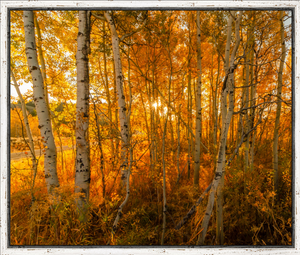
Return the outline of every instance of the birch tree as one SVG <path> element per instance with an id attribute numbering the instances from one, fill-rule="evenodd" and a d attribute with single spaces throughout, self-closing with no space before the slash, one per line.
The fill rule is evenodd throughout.
<path id="1" fill-rule="evenodd" d="M 126 184 L 126 195 L 125 199 L 121 205 L 119 206 L 117 215 L 114 222 L 112 230 L 112 237 L 117 229 L 118 222 L 122 215 L 122 209 L 126 204 L 129 198 L 130 190 L 129 181 L 130 175 L 130 171 L 132 159 L 132 149 L 130 146 L 130 130 L 129 132 L 130 124 L 130 119 L 131 105 L 132 97 L 130 100 L 129 108 L 127 113 L 124 91 L 123 88 L 124 78 L 122 70 L 122 65 L 119 45 L 120 41 L 121 41 L 137 32 L 142 29 L 142 27 L 130 33 L 126 34 L 119 38 L 114 20 L 108 11 L 104 11 L 104 16 L 95 16 L 103 20 L 105 19 L 108 23 L 110 29 L 114 63 L 114 68 L 116 88 L 116 92 L 118 103 L 119 111 L 119 117 L 121 140 L 121 161 L 120 165 L 122 186 L 124 187 Z M 128 155 L 130 151 L 130 164 L 128 168 Z M 131 97 L 131 91 L 129 96 Z"/>
<path id="2" fill-rule="evenodd" d="M 194 164 L 195 162 L 194 171 L 194 184 L 197 188 L 199 185 L 199 179 L 200 163 L 201 133 L 201 88 L 202 84 L 201 75 L 201 42 L 200 21 L 200 11 L 197 11 L 197 76 L 198 74 L 197 81 L 197 86 L 196 103 L 197 101 L 196 110 L 196 129 L 195 136 L 196 134 L 195 143 L 195 149 Z"/>
<path id="3" fill-rule="evenodd" d="M 203 245 L 204 243 L 209 221 L 210 219 L 213 208 L 215 198 L 215 194 L 225 172 L 225 149 L 227 141 L 227 137 L 231 119 L 233 114 L 234 102 L 233 94 L 234 90 L 233 84 L 234 74 L 234 70 L 236 69 L 235 56 L 239 46 L 240 40 L 239 30 L 240 22 L 242 15 L 242 11 L 240 11 L 238 17 L 235 18 L 235 37 L 236 41 L 230 57 L 229 67 L 226 71 L 226 76 L 223 84 L 222 93 L 222 112 L 221 112 L 224 125 L 222 125 L 220 140 L 219 144 L 218 159 L 217 163 L 215 176 L 212 183 L 211 190 L 209 196 L 205 214 L 202 222 L 201 229 L 203 229 L 199 236 L 197 243 L 199 245 Z M 232 15 L 230 14 L 228 21 L 228 31 L 231 32 Z M 229 103 L 228 111 L 225 111 L 225 105 L 227 94 L 229 95 L 228 99 Z M 229 52 L 228 48 L 226 48 L 226 52 Z"/>
<path id="4" fill-rule="evenodd" d="M 39 63 L 40 61 L 42 75 L 44 83 L 45 98 L 48 109 L 49 109 L 49 104 L 48 91 L 48 87 L 46 81 L 46 68 L 44 56 L 42 46 L 42 37 L 38 21 L 36 15 L 34 15 L 34 22 L 37 34 L 38 44 L 37 44 Z"/>
<path id="5" fill-rule="evenodd" d="M 77 51 L 76 55 L 77 71 L 77 93 L 76 116 L 76 131 L 75 129 L 76 142 L 75 183 L 75 193 L 81 194 L 77 200 L 77 208 L 79 212 L 79 219 L 84 222 L 87 220 L 87 205 L 89 198 L 90 174 L 89 144 L 88 125 L 89 127 L 89 68 L 88 55 L 90 51 L 89 44 L 90 17 L 89 11 L 79 11 L 79 22 L 77 42 Z"/>
<path id="6" fill-rule="evenodd" d="M 26 54 L 28 66 L 32 78 L 33 86 L 33 95 L 38 117 L 39 123 L 39 127 L 41 134 L 44 147 L 44 167 L 45 177 L 48 193 L 49 194 L 54 194 L 54 188 L 59 186 L 59 182 L 56 169 L 56 149 L 52 129 L 51 122 L 47 106 L 45 97 L 44 84 L 42 74 L 38 63 L 37 56 L 35 37 L 34 28 L 34 22 L 33 11 L 24 11 L 23 14 L 24 21 L 25 39 Z"/>
<path id="7" fill-rule="evenodd" d="M 114 21 L 109 13 L 110 12 L 105 11 L 104 15 L 109 25 L 111 33 L 111 37 L 113 52 L 115 71 L 115 76 L 117 91 L 118 102 L 119 112 L 119 117 L 121 133 L 121 162 L 120 166 L 121 172 L 121 178 L 123 186 L 126 184 L 128 171 L 128 149 L 129 143 L 128 145 L 129 135 L 128 124 L 126 114 L 126 109 L 125 98 L 123 88 L 124 77 L 122 71 L 122 66 L 119 45 L 120 40 L 117 33 Z"/>
<path id="8" fill-rule="evenodd" d="M 278 148 L 279 128 L 280 124 L 281 104 L 281 100 L 283 81 L 282 76 L 283 70 L 286 54 L 286 50 L 284 36 L 284 22 L 283 24 L 284 12 L 280 10 L 280 35 L 281 53 L 280 64 L 278 73 L 277 92 L 277 97 L 278 103 L 277 101 L 276 115 L 274 132 L 273 147 L 273 158 L 274 180 L 274 189 L 277 193 L 278 189 L 279 179 L 278 154 Z"/>
<path id="9" fill-rule="evenodd" d="M 216 233 L 217 235 L 216 239 L 218 244 L 223 244 L 224 240 L 223 229 L 223 193 L 224 179 L 224 175 L 222 175 L 220 181 L 220 183 L 217 189 L 216 213 Z M 230 58 L 230 48 L 231 40 L 232 26 L 233 18 L 230 14 L 228 21 L 227 30 L 227 37 L 225 51 L 225 69 L 224 67 L 225 72 L 228 72 L 230 63 L 229 64 Z M 227 112 L 227 96 L 229 88 L 229 85 L 228 87 L 227 83 L 225 88 L 223 87 L 221 102 L 221 114 L 222 120 L 221 135 L 224 131 Z M 224 172 L 225 162 L 225 157 L 226 145 L 225 145 L 223 153 L 224 158 L 221 163 L 222 165 L 222 172 Z M 226 137 L 226 143 L 227 141 L 227 135 Z M 232 86 L 233 88 L 233 84 L 231 84 Z"/>

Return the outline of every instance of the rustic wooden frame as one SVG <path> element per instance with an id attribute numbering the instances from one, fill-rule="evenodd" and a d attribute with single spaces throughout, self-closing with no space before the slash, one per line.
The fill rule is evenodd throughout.
<path id="1" fill-rule="evenodd" d="M 1 23 L 0 35 L 1 41 L 1 49 L 0 53 L 1 62 L 0 67 L 1 71 L 0 104 L 0 174 L 1 204 L 0 202 L 1 218 L 0 224 L 1 234 L 0 244 L 1 246 L 0 254 L 81 254 L 175 254 L 184 254 L 187 252 L 192 255 L 209 254 L 300 254 L 300 212 L 296 210 L 300 207 L 300 136 L 297 135 L 300 133 L 300 1 L 276 0 L 271 1 L 259 0 L 241 1 L 243 0 L 219 1 L 124 1 L 112 1 L 108 0 L 88 1 L 41 1 L 37 0 L 20 1 L 0 1 L 1 7 L 0 17 Z M 93 9 L 132 8 L 139 9 L 137 8 L 191 9 L 252 9 L 256 8 L 265 9 L 290 9 L 293 13 L 293 20 L 292 24 L 293 34 L 293 89 L 292 93 L 293 97 L 293 196 L 293 245 L 290 247 L 285 246 L 281 247 L 258 247 L 252 246 L 244 247 L 240 246 L 216 247 L 173 247 L 169 246 L 155 247 L 148 246 L 142 247 L 87 247 L 66 247 L 53 246 L 41 247 L 9 246 L 8 226 L 9 220 L 9 176 L 8 172 L 9 156 L 9 137 L 8 112 L 10 100 L 8 95 L 9 87 L 9 43 L 8 39 L 9 25 L 8 15 L 10 9 L 24 9 L 22 8 L 39 9 L 49 8 L 72 9 L 85 9 L 89 8 Z"/>

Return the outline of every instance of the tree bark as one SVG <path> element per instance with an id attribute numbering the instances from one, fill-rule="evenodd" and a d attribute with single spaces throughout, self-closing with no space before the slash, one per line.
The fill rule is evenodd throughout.
<path id="1" fill-rule="evenodd" d="M 79 214 L 79 218 L 81 222 L 87 222 L 87 213 L 89 197 L 90 179 L 90 153 L 88 129 L 89 123 L 89 64 L 88 55 L 90 51 L 89 44 L 90 25 L 89 23 L 90 19 L 89 15 L 89 11 L 79 11 L 79 24 L 77 42 L 76 65 L 77 63 L 77 93 L 76 116 L 76 129 L 75 131 L 76 141 L 75 184 L 75 193 L 79 193 L 80 195 L 77 200 L 77 207 Z"/>
<path id="2" fill-rule="evenodd" d="M 122 66 L 119 47 L 119 39 L 114 22 L 108 11 L 104 11 L 104 15 L 109 25 L 111 33 L 111 37 L 113 50 L 113 54 L 115 67 L 115 75 L 117 91 L 118 102 L 119 110 L 119 117 L 121 132 L 121 165 L 120 163 L 121 175 L 122 184 L 124 187 L 128 179 L 127 177 L 128 173 L 128 158 L 127 160 L 128 152 L 128 146 L 129 136 L 128 123 L 126 115 L 126 109 L 125 98 L 123 90 L 123 85 L 124 79 L 122 71 Z"/>
<path id="3" fill-rule="evenodd" d="M 222 245 L 224 241 L 223 224 L 223 192 L 224 180 L 224 176 L 223 173 L 220 179 L 220 183 L 217 189 L 216 213 L 216 240 L 217 244 Z M 232 16 L 230 15 L 228 22 L 227 34 L 227 38 L 225 52 L 225 73 L 228 72 L 230 64 L 229 62 L 230 52 L 230 48 L 232 28 Z M 221 134 L 224 132 L 226 123 L 225 124 L 227 112 L 227 96 L 229 87 L 230 86 L 226 84 L 225 90 L 224 87 L 222 92 L 221 107 L 222 123 L 221 130 Z M 224 158 L 221 162 L 222 173 L 224 172 L 225 162 L 225 160 L 226 144 L 222 153 Z M 228 82 L 230 82 L 229 79 L 228 77 Z M 227 141 L 227 136 L 226 138 L 226 143 Z"/>
<path id="4" fill-rule="evenodd" d="M 199 245 L 203 245 L 207 231 L 208 225 L 213 208 L 215 197 L 216 192 L 224 174 L 225 167 L 225 150 L 230 122 L 233 114 L 234 102 L 233 94 L 234 92 L 233 82 L 234 76 L 234 71 L 236 67 L 234 62 L 236 53 L 239 46 L 240 40 L 239 29 L 240 21 L 242 16 L 242 12 L 241 10 L 235 22 L 235 33 L 236 41 L 234 47 L 232 51 L 230 60 L 229 67 L 226 71 L 226 76 L 228 77 L 225 81 L 222 90 L 222 119 L 224 119 L 222 127 L 219 145 L 218 158 L 215 176 L 213 180 L 211 190 L 209 195 L 208 202 L 205 214 L 202 223 L 201 227 L 202 231 L 199 236 L 197 243 Z M 227 100 L 226 101 L 227 92 L 228 88 L 229 100 L 229 105 L 228 112 L 224 110 L 224 104 Z M 231 32 L 232 17 L 230 14 L 228 21 L 228 33 Z M 226 48 L 226 53 L 230 51 Z M 227 45 L 231 45 L 230 44 L 227 40 Z"/>
<path id="5" fill-rule="evenodd" d="M 43 77 L 44 84 L 45 98 L 48 109 L 50 112 L 49 104 L 48 87 L 46 81 L 46 70 L 45 61 L 42 48 L 42 38 L 40 28 L 37 19 L 36 15 L 34 15 L 34 21 L 36 29 L 38 42 L 37 46 L 38 52 L 38 56 L 40 61 L 42 77 Z"/>
<path id="6" fill-rule="evenodd" d="M 195 142 L 194 171 L 194 185 L 197 189 L 199 186 L 199 178 L 200 164 L 201 134 L 201 111 L 202 113 L 201 106 L 201 92 L 202 82 L 201 77 L 202 73 L 201 64 L 201 42 L 200 21 L 200 11 L 197 11 L 197 75 L 198 75 L 197 79 L 196 102 L 197 102 L 196 109 L 196 119 Z"/>
<path id="7" fill-rule="evenodd" d="M 286 50 L 284 38 L 284 26 L 283 22 L 284 12 L 280 10 L 280 30 L 281 54 L 279 70 L 278 74 L 277 93 L 277 100 L 278 100 L 277 104 L 276 115 L 274 131 L 273 146 L 273 158 L 274 180 L 274 188 L 275 192 L 278 192 L 279 181 L 279 177 L 278 156 L 278 147 L 279 129 L 280 125 L 281 103 L 281 98 L 283 82 L 282 81 L 282 76 L 283 70 L 286 54 Z"/>
<path id="8" fill-rule="evenodd" d="M 108 113 L 110 124 L 109 122 L 110 128 L 110 136 L 111 156 L 112 154 L 114 158 L 115 157 L 115 153 L 113 141 L 113 135 L 115 132 L 114 133 L 112 114 L 112 106 L 110 93 L 109 89 L 109 85 L 107 67 L 106 48 L 106 23 L 104 20 L 103 25 L 103 50 L 104 68 L 105 84 L 106 96 L 108 104 Z M 115 162 L 112 163 L 115 164 Z"/>
<path id="9" fill-rule="evenodd" d="M 49 194 L 54 194 L 54 188 L 59 186 L 59 182 L 57 174 L 56 165 L 56 149 L 52 130 L 50 118 L 46 102 L 44 88 L 44 84 L 42 74 L 38 63 L 35 39 L 34 26 L 34 22 L 33 11 L 24 11 L 23 14 L 24 21 L 25 39 L 26 54 L 28 65 L 29 70 L 31 74 L 33 83 L 33 94 L 39 122 L 39 126 L 41 134 L 45 152 L 44 153 L 44 165 L 45 177 L 48 193 Z"/>

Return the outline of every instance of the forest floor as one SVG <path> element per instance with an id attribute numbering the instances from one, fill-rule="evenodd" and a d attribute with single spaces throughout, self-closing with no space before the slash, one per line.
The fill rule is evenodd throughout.
<path id="1" fill-rule="evenodd" d="M 38 169 L 33 190 L 30 153 L 18 152 L 26 158 L 16 162 L 11 156 L 10 217 L 10 237 L 11 245 L 107 245 L 109 240 L 111 245 L 161 245 L 163 210 L 162 175 L 160 166 L 157 166 L 155 175 L 149 177 L 141 173 L 148 170 L 149 161 L 139 161 L 137 165 L 133 167 L 130 178 L 130 196 L 127 203 L 123 209 L 123 215 L 119 222 L 115 235 L 112 238 L 111 231 L 119 206 L 124 200 L 124 193 L 121 188 L 118 173 L 118 168 L 105 167 L 102 176 L 99 166 L 99 156 L 94 148 L 91 149 L 91 176 L 89 218 L 87 224 L 81 224 L 77 216 L 74 191 L 75 179 L 74 171 L 75 155 L 70 146 L 63 145 L 64 154 L 58 153 L 57 170 L 60 185 L 58 192 L 61 198 L 61 202 L 53 214 L 49 213 L 50 201 L 48 197 L 44 175 L 44 159 L 43 154 L 38 161 Z M 290 161 L 287 157 L 281 159 L 280 164 L 282 174 L 280 191 L 277 198 L 278 202 L 274 203 L 274 194 L 272 186 L 273 177 L 270 173 L 271 162 L 266 149 L 260 149 L 257 154 L 257 161 L 261 163 L 254 168 L 252 172 L 244 172 L 242 167 L 244 162 L 242 157 L 237 157 L 235 161 L 227 171 L 225 177 L 223 214 L 225 245 L 292 245 L 292 230 Z M 191 169 L 189 174 L 187 165 L 185 161 L 181 161 L 182 177 L 176 182 L 177 170 L 171 159 L 173 155 L 167 154 L 167 186 L 166 192 L 168 205 L 166 230 L 164 240 L 164 245 L 195 245 L 201 228 L 201 224 L 207 205 L 207 196 L 197 208 L 195 212 L 186 224 L 179 230 L 175 229 L 176 225 L 187 213 L 210 183 L 214 172 L 214 164 L 211 154 L 203 153 L 201 157 L 201 168 L 199 189 L 194 189 Z M 206 239 L 206 245 L 216 245 L 216 215 L 214 207 Z M 32 193 L 35 198 L 35 205 L 32 204 Z M 110 162 L 107 157 L 105 162 Z"/>

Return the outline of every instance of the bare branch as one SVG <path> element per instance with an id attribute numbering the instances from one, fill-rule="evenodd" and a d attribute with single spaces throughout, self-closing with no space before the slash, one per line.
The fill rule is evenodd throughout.
<path id="1" fill-rule="evenodd" d="M 145 26 L 147 22 L 147 17 L 144 21 L 142 26 L 136 30 L 130 33 L 123 35 L 120 39 L 120 41 L 122 41 L 126 38 L 142 30 Z"/>
<path id="2" fill-rule="evenodd" d="M 101 15 L 102 16 L 97 15 L 92 12 L 91 11 L 91 15 L 92 15 L 96 18 L 101 20 L 106 21 L 105 17 Z"/>

